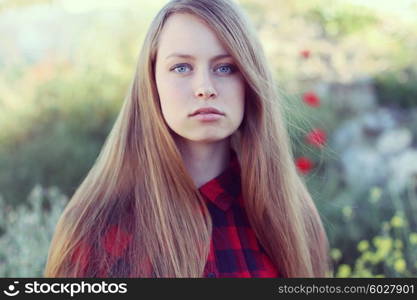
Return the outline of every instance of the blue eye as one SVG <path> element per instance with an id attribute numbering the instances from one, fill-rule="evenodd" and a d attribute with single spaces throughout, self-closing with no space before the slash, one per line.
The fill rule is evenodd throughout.
<path id="1" fill-rule="evenodd" d="M 230 74 L 235 72 L 236 69 L 235 68 L 233 65 L 223 65 L 219 67 L 218 70 L 220 70 L 220 73 L 226 74 Z"/>
<path id="2" fill-rule="evenodd" d="M 174 70 L 178 73 L 184 73 L 189 66 L 188 64 L 176 64 L 178 65 L 174 65 L 171 69 L 171 71 Z"/>

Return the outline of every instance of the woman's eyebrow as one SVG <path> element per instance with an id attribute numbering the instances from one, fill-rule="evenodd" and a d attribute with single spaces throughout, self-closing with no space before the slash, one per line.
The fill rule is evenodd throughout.
<path id="1" fill-rule="evenodd" d="M 195 57 L 191 55 L 187 54 L 175 53 L 173 53 L 169 55 L 164 59 L 167 59 L 173 57 L 185 58 L 193 60 L 195 60 Z M 231 58 L 232 56 L 228 54 L 220 54 L 211 58 L 210 61 L 219 60 L 217 59 L 226 58 Z"/>

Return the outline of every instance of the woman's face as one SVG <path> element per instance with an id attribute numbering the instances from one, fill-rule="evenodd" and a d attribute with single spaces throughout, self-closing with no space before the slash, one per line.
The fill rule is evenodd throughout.
<path id="1" fill-rule="evenodd" d="M 167 20 L 161 33 L 157 54 L 155 70 L 155 75 L 163 116 L 169 127 L 177 134 L 185 139 L 196 142 L 214 142 L 227 138 L 236 131 L 242 121 L 244 113 L 244 80 L 241 74 L 213 31 L 197 17 L 189 14 L 173 14 Z M 201 113 L 193 116 L 194 111 L 203 108 L 216 108 L 221 114 L 207 114 Z"/>

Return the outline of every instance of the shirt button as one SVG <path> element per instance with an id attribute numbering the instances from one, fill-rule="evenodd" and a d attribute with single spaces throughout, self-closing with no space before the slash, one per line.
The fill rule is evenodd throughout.
<path id="1" fill-rule="evenodd" d="M 216 274 L 212 272 L 210 273 L 208 273 L 208 277 L 211 278 L 217 277 L 216 276 Z"/>

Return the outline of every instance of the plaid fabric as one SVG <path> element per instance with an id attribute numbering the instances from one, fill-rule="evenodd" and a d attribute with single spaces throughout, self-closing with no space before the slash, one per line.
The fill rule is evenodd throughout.
<path id="1" fill-rule="evenodd" d="M 236 153 L 232 150 L 229 166 L 222 173 L 199 188 L 200 192 L 206 201 L 213 223 L 212 237 L 209 254 L 203 276 L 208 277 L 280 277 L 278 272 L 259 243 L 250 225 L 243 206 L 240 184 L 240 168 Z M 93 263 L 95 257 L 92 245 L 84 243 L 79 246 L 72 257 L 72 262 L 79 261 L 84 269 L 78 277 L 128 277 L 120 273 L 119 266 L 124 263 L 123 255 L 131 239 L 130 234 L 115 225 L 111 225 L 102 240 L 100 247 L 104 247 L 112 261 L 111 274 L 107 273 L 105 265 L 97 268 L 97 262 Z"/>
<path id="2" fill-rule="evenodd" d="M 200 192 L 207 201 L 207 205 L 213 222 L 213 231 L 212 235 L 211 248 L 204 273 L 204 277 L 279 277 L 279 273 L 274 266 L 259 243 L 254 232 L 250 226 L 247 216 L 244 210 L 240 184 L 240 168 L 236 153 L 232 150 L 230 164 L 225 171 L 199 188 Z"/>

